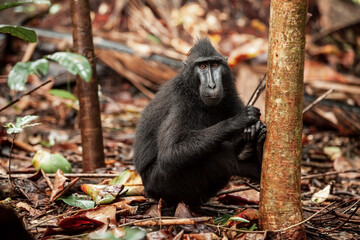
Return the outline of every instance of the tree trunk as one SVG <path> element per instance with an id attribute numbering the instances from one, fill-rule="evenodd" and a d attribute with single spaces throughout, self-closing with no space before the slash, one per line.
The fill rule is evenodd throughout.
<path id="1" fill-rule="evenodd" d="M 97 168 L 105 166 L 104 157 L 102 131 L 100 116 L 100 111 L 98 95 L 98 86 L 94 50 L 92 36 L 92 30 L 90 17 L 89 0 L 71 0 L 71 10 L 73 29 L 73 42 L 75 51 L 88 59 L 92 68 L 92 78 L 89 83 L 87 83 L 77 75 L 77 84 L 80 106 L 80 124 L 82 143 L 82 152 L 83 158 L 82 162 L 83 172 L 93 172 Z"/>
<path id="2" fill-rule="evenodd" d="M 260 226 L 265 230 L 274 230 L 283 229 L 302 221 L 302 206 L 300 196 L 301 192 L 300 185 L 301 176 L 300 175 L 302 123 L 303 75 L 304 70 L 305 32 L 308 4 L 308 0 L 271 0 L 270 23 L 267 81 L 266 88 L 266 104 L 265 109 L 266 115 L 267 135 L 264 147 L 264 152 L 261 182 L 260 207 Z M 306 239 L 304 225 L 300 225 L 275 234 L 270 238 L 277 239 Z"/>

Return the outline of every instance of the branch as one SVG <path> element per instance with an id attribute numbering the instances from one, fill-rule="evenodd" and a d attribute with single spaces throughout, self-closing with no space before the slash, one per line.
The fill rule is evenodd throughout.
<path id="1" fill-rule="evenodd" d="M 70 178 L 74 177 L 91 178 L 113 178 L 119 176 L 120 173 L 76 173 L 66 174 L 65 172 L 64 176 Z M 34 175 L 35 174 L 12 174 L 11 177 L 14 178 L 28 178 Z M 0 175 L 0 179 L 4 179 L 8 178 L 8 175 Z M 55 177 L 55 174 L 46 174 L 48 177 L 53 178 Z"/>
<path id="2" fill-rule="evenodd" d="M 0 113 L 1 112 L 11 106 L 19 101 L 20 101 L 21 98 L 27 95 L 29 95 L 43 86 L 51 82 L 53 80 L 50 80 L 52 79 L 48 80 L 37 87 L 36 87 L 33 89 L 25 93 L 18 98 L 14 100 L 8 104 L 4 107 L 0 109 Z"/>
<path id="3" fill-rule="evenodd" d="M 263 77 L 259 83 L 257 87 L 250 98 L 247 104 L 247 106 L 251 106 L 254 105 L 257 100 L 261 94 L 265 89 L 266 83 L 266 72 Z"/>
<path id="4" fill-rule="evenodd" d="M 193 225 L 197 223 L 204 222 L 208 222 L 212 220 L 212 218 L 210 217 L 197 217 L 193 218 L 189 218 L 169 219 L 161 219 L 149 220 L 138 222 L 136 222 L 132 225 L 139 226 L 153 226 L 158 225 L 162 226 L 169 225 Z"/>
<path id="5" fill-rule="evenodd" d="M 304 114 L 318 103 L 328 96 L 328 95 L 334 91 L 334 89 L 329 89 L 329 90 L 320 96 L 310 104 L 304 109 L 303 110 L 303 114 Z"/>

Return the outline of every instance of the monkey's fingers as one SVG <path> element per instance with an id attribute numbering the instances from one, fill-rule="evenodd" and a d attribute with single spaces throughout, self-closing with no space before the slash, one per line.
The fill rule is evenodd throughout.
<path id="1" fill-rule="evenodd" d="M 266 137 L 266 131 L 267 133 L 266 128 L 265 128 L 261 129 L 261 130 L 258 136 L 258 141 L 257 139 L 258 144 L 260 144 L 264 142 Z"/>
<path id="2" fill-rule="evenodd" d="M 251 136 L 251 127 L 248 127 L 244 129 L 244 138 L 245 142 L 249 142 L 249 140 Z"/>
<path id="3" fill-rule="evenodd" d="M 259 109 L 255 107 L 249 106 L 246 107 L 246 113 L 247 111 L 248 115 L 252 115 L 256 117 L 260 117 L 261 113 Z"/>
<path id="4" fill-rule="evenodd" d="M 255 137 L 257 132 L 258 126 L 258 121 L 257 123 L 253 125 L 249 128 L 251 128 L 250 136 L 250 140 L 253 141 L 255 140 Z"/>

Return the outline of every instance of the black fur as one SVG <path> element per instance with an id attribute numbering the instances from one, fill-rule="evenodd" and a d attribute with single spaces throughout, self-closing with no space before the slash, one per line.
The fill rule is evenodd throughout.
<path id="1" fill-rule="evenodd" d="M 191 205 L 196 205 L 207 200 L 223 187 L 225 186 L 232 175 L 238 175 L 256 178 L 260 177 L 262 147 L 265 136 L 266 128 L 262 123 L 258 123 L 260 114 L 259 110 L 253 107 L 245 107 L 236 92 L 234 77 L 224 57 L 218 53 L 207 39 L 201 39 L 191 50 L 185 64 L 176 77 L 164 84 L 154 98 L 144 110 L 137 128 L 134 150 L 134 160 L 136 168 L 142 178 L 147 196 L 157 199 L 161 198 L 170 204 L 174 204 L 181 201 Z M 202 101 L 199 91 L 200 81 L 194 69 L 199 62 L 214 61 L 218 62 L 223 69 L 222 82 L 224 95 L 220 103 L 215 106 L 209 106 Z M 244 129 L 251 129 L 249 134 L 244 133 Z"/>

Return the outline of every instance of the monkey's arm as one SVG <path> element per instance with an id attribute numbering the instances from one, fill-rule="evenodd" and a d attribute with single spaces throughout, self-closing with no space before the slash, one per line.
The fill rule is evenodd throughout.
<path id="1" fill-rule="evenodd" d="M 199 157 L 211 152 L 220 147 L 223 142 L 230 139 L 234 134 L 242 132 L 247 127 L 257 122 L 260 116 L 260 113 L 258 109 L 253 107 L 247 107 L 245 111 L 231 118 L 227 119 L 207 128 L 199 130 L 189 130 L 190 126 L 186 126 L 186 123 L 179 121 L 178 116 L 170 114 L 168 116 L 162 124 L 157 138 L 158 142 L 158 161 L 162 164 L 166 164 L 166 162 L 170 162 L 172 166 L 177 163 L 181 165 L 188 163 L 194 163 L 194 159 L 198 159 Z"/>

